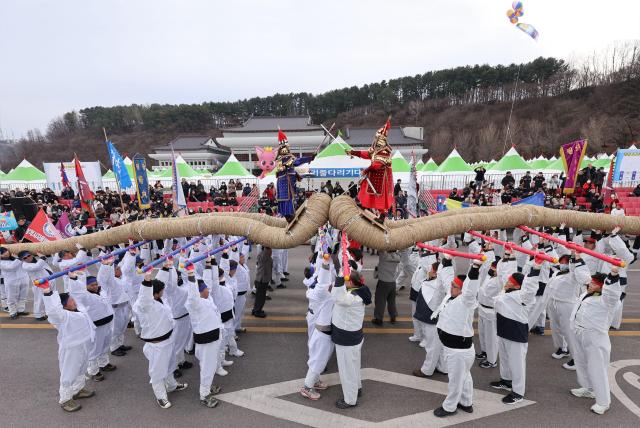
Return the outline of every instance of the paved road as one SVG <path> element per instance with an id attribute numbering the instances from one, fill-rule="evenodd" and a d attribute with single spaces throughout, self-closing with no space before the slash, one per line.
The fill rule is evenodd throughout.
<path id="1" fill-rule="evenodd" d="M 633 291 L 640 274 L 631 271 L 630 294 L 626 301 L 623 330 L 612 333 L 612 361 L 623 367 L 613 376 L 624 403 L 614 396 L 611 411 L 601 417 L 589 412 L 590 400 L 573 398 L 567 391 L 575 385 L 575 373 L 564 370 L 559 362 L 551 358 L 552 346 L 550 336 L 532 337 L 529 345 L 526 402 L 514 407 L 504 406 L 487 383 L 498 378 L 498 369 L 482 370 L 475 365 L 472 371 L 475 389 L 475 412 L 434 421 L 430 411 L 439 405 L 446 391 L 446 377 L 436 377 L 431 381 L 409 376 L 424 358 L 424 350 L 406 340 L 411 330 L 407 290 L 401 292 L 398 298 L 401 317 L 396 325 L 385 324 L 381 329 L 365 322 L 366 333 L 362 359 L 364 395 L 356 409 L 340 411 L 332 405 L 341 394 L 335 358 L 329 363 L 327 379 L 333 385 L 317 403 L 304 400 L 296 393 L 306 372 L 306 325 L 304 318 L 306 304 L 301 272 L 308 254 L 308 246 L 290 250 L 290 280 L 286 290 L 276 290 L 265 308 L 269 316 L 262 320 L 245 315 L 249 332 L 240 336 L 239 345 L 246 353 L 245 357 L 235 359 L 229 375 L 214 381 L 223 387 L 219 408 L 207 409 L 199 405 L 197 399 L 198 366 L 186 372 L 184 379 L 191 384 L 190 389 L 170 396 L 174 406 L 168 410 L 158 409 L 148 382 L 146 358 L 141 354 L 142 343 L 129 331 L 127 340 L 135 348 L 125 357 L 112 357 L 112 362 L 119 367 L 101 383 L 87 383 L 98 392 L 95 398 L 82 401 L 83 409 L 75 414 L 66 414 L 57 405 L 58 372 L 55 330 L 30 318 L 13 321 L 0 314 L 0 403 L 2 427 L 75 426 L 99 425 L 104 426 L 234 426 L 289 427 L 305 425 L 318 426 L 429 426 L 441 423 L 471 426 L 479 421 L 494 427 L 532 426 L 595 426 L 637 427 L 640 422 L 640 354 L 640 294 Z M 366 256 L 365 268 L 375 265 L 376 257 Z M 374 285 L 371 271 L 366 271 L 367 284 Z M 369 306 L 366 319 L 370 320 L 372 310 Z"/>

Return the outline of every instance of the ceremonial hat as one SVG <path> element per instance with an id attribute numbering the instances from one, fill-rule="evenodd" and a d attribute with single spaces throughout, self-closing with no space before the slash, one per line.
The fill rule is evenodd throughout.
<path id="1" fill-rule="evenodd" d="M 508 282 L 513 285 L 522 286 L 523 281 L 524 279 L 524 275 L 519 272 L 515 272 L 509 277 Z"/>

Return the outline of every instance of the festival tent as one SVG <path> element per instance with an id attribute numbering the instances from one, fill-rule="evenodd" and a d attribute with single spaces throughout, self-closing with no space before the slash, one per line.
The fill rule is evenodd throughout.
<path id="1" fill-rule="evenodd" d="M 468 184 L 469 177 L 475 175 L 473 168 L 461 157 L 458 151 L 454 148 L 444 161 L 432 172 L 422 175 L 421 182 L 426 188 L 437 189 L 449 189 L 453 187 L 463 187 Z"/>
<path id="2" fill-rule="evenodd" d="M 249 179 L 254 180 L 257 178 L 241 165 L 241 163 L 237 159 L 233 153 L 232 153 L 224 164 L 211 178 L 219 180 L 242 179 Z"/>
<path id="3" fill-rule="evenodd" d="M 538 156 L 540 157 L 536 158 L 529 162 L 529 164 L 532 170 L 539 171 L 543 170 L 545 167 L 549 165 L 550 161 L 546 159 L 542 156 Z"/>
<path id="4" fill-rule="evenodd" d="M 362 169 L 367 168 L 370 164 L 370 160 L 350 156 L 344 151 L 353 149 L 338 135 L 329 145 L 319 152 L 313 161 L 309 163 L 308 167 L 311 173 L 318 179 L 343 179 L 354 180 L 358 178 Z"/>
<path id="5" fill-rule="evenodd" d="M 637 150 L 637 147 L 635 143 L 634 143 L 627 149 L 632 150 Z"/>
<path id="6" fill-rule="evenodd" d="M 488 173 L 497 172 L 504 172 L 509 171 L 513 172 L 528 171 L 531 169 L 531 166 L 525 162 L 525 161 L 518 153 L 515 148 L 516 147 L 511 147 L 511 149 L 494 165 L 490 168 L 488 168 Z"/>
<path id="7" fill-rule="evenodd" d="M 402 180 L 402 185 L 408 185 L 410 176 L 411 166 L 399 151 L 395 151 L 391 159 L 392 161 L 392 171 L 394 180 L 394 184 L 398 179 Z"/>
<path id="8" fill-rule="evenodd" d="M 23 182 L 46 182 L 46 177 L 45 173 L 41 171 L 25 159 L 15 168 L 7 174 L 2 177 L 2 181 Z"/>
<path id="9" fill-rule="evenodd" d="M 435 172 L 441 174 L 459 174 L 467 172 L 472 173 L 474 172 L 470 165 L 461 157 L 458 151 L 454 148 L 444 161 L 440 165 Z"/>
<path id="10" fill-rule="evenodd" d="M 544 173 L 559 173 L 564 171 L 564 166 L 562 158 L 557 158 L 549 163 L 543 170 Z"/>
<path id="11" fill-rule="evenodd" d="M 203 175 L 196 171 L 183 159 L 181 155 L 176 156 L 176 165 L 180 178 L 187 178 L 185 179 L 201 177 Z M 155 177 L 160 178 L 172 178 L 172 168 L 167 168 Z M 126 158 L 125 163 L 126 165 Z"/>
<path id="12" fill-rule="evenodd" d="M 417 161 L 416 166 L 416 171 L 421 171 L 424 165 L 424 163 L 421 158 L 420 160 Z"/>
<path id="13" fill-rule="evenodd" d="M 438 166 L 434 160 L 432 159 L 434 158 L 429 158 L 429 160 L 424 164 L 420 170 L 420 171 L 425 172 L 432 172 L 437 170 Z"/>

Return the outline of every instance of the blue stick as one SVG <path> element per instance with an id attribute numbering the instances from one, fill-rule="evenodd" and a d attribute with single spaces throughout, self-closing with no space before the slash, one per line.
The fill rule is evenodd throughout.
<path id="1" fill-rule="evenodd" d="M 237 244 L 247 239 L 246 237 L 243 237 L 216 248 L 208 251 L 201 255 L 196 256 L 192 259 L 187 260 L 184 266 L 187 267 L 200 261 L 205 259 L 210 256 L 224 250 L 225 249 Z"/>
<path id="2" fill-rule="evenodd" d="M 146 273 L 153 269 L 154 267 L 159 265 L 169 258 L 177 254 L 184 249 L 188 248 L 201 241 L 205 237 L 201 236 L 188 241 L 185 245 L 180 247 L 161 257 L 142 267 L 140 270 L 142 273 Z"/>

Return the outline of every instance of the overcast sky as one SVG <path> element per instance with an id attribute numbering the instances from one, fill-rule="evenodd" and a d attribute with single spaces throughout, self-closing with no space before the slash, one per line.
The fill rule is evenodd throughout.
<path id="1" fill-rule="evenodd" d="M 528 61 L 539 56 L 577 57 L 620 40 L 640 39 L 640 0 L 524 0 L 525 15 L 520 21 L 534 25 L 541 35 L 537 43 L 511 25 L 505 14 L 512 2 L 500 0 L 55 0 L 0 0 L 0 125 L 5 137 L 19 136 L 33 127 L 44 131 L 49 120 L 69 110 L 98 105 L 165 103 L 194 103 L 230 100 L 281 93 L 305 91 L 313 93 L 460 65 L 483 63 L 495 64 Z"/>

